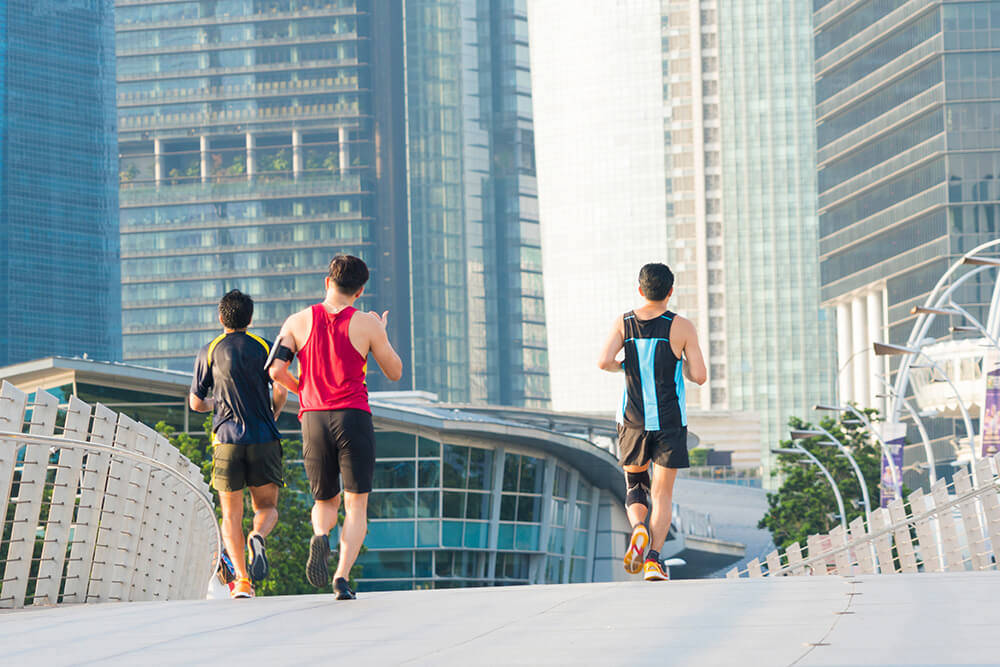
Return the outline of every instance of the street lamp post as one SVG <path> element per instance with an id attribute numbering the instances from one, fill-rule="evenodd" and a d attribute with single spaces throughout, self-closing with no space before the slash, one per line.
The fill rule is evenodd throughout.
<path id="1" fill-rule="evenodd" d="M 829 444 L 837 447 L 840 452 L 847 458 L 854 471 L 861 489 L 863 506 L 864 505 L 866 521 L 870 524 L 871 516 L 871 505 L 867 485 L 863 475 L 857 462 L 848 448 L 824 428 L 817 426 L 815 430 L 791 430 L 791 436 L 793 440 L 806 439 L 806 438 L 827 436 L 828 440 L 819 444 Z M 824 406 L 817 406 L 817 409 L 824 409 Z"/>
<path id="2" fill-rule="evenodd" d="M 974 488 L 978 488 L 978 478 L 975 465 L 977 458 L 975 448 L 975 438 L 970 416 L 964 401 L 957 387 L 936 361 L 924 352 L 920 346 L 916 348 L 876 342 L 872 345 L 876 355 L 880 356 L 905 354 L 915 358 L 919 356 L 927 360 L 929 365 L 944 377 L 954 393 L 960 409 L 968 439 L 971 457 L 970 466 Z"/>
<path id="3" fill-rule="evenodd" d="M 984 325 L 969 312 L 954 301 L 953 297 L 949 296 L 948 307 L 943 308 L 916 306 L 911 309 L 911 314 L 922 315 L 936 315 L 961 317 L 971 323 L 972 327 L 953 327 L 952 330 L 962 332 L 970 331 L 979 333 L 985 337 L 994 347 L 1000 350 L 1000 342 L 997 338 L 990 334 Z"/>
<path id="4" fill-rule="evenodd" d="M 797 442 L 793 442 L 792 448 L 775 448 L 771 450 L 773 453 L 782 454 L 804 454 L 810 462 L 817 466 L 826 478 L 834 493 L 840 515 L 840 522 L 845 531 L 847 530 L 846 518 L 846 514 L 842 496 L 836 483 L 829 471 L 814 455 Z"/>

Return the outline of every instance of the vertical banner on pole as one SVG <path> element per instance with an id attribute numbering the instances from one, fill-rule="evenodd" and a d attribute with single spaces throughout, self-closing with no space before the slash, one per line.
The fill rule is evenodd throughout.
<path id="1" fill-rule="evenodd" d="M 984 388 L 984 396 L 982 405 L 981 434 L 981 454 L 984 458 L 994 456 L 1000 449 L 1000 352 L 992 348 L 984 354 L 982 371 Z"/>
<path id="2" fill-rule="evenodd" d="M 899 475 L 898 484 L 893 476 L 892 469 L 884 453 L 881 460 L 880 496 L 880 504 L 881 508 L 887 508 L 890 502 L 902 496 L 902 484 L 903 452 L 905 441 L 906 425 L 896 422 L 884 422 L 881 429 L 883 439 L 887 446 Z"/>

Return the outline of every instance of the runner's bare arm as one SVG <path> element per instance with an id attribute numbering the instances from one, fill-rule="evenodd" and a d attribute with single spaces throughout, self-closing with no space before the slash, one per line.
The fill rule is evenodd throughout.
<path id="1" fill-rule="evenodd" d="M 624 345 L 624 336 L 621 318 L 618 318 L 615 323 L 605 343 L 598 361 L 598 367 L 603 370 L 610 372 L 622 372 L 623 368 L 622 361 L 616 359 L 618 354 L 622 349 Z"/>
<path id="2" fill-rule="evenodd" d="M 299 381 L 289 370 L 291 360 L 274 359 L 267 371 L 274 382 L 297 394 L 299 390 Z M 296 353 L 301 347 L 296 331 L 296 321 L 301 313 L 297 313 L 289 317 L 285 322 L 276 340 L 275 344 L 281 343 Z"/>
<path id="3" fill-rule="evenodd" d="M 388 318 L 388 310 L 380 315 L 371 311 L 366 317 L 366 328 L 369 338 L 369 349 L 385 376 L 391 381 L 398 381 L 402 376 L 402 363 L 400 358 L 389 341 L 386 329 Z"/>
<path id="4" fill-rule="evenodd" d="M 214 410 L 214 399 L 211 398 L 203 399 L 193 393 L 189 393 L 189 408 L 195 411 L 203 413 L 206 412 L 210 412 Z"/>
<path id="5" fill-rule="evenodd" d="M 697 332 L 693 324 L 687 319 L 679 318 L 683 343 L 683 355 L 686 362 L 683 366 L 683 372 L 685 377 L 692 382 L 701 385 L 707 381 L 707 370 L 703 355 L 699 344 Z"/>
<path id="6" fill-rule="evenodd" d="M 274 417 L 276 421 L 280 416 L 281 412 L 287 401 L 288 391 L 284 386 L 279 383 L 275 382 L 272 387 L 272 403 L 274 410 Z"/>

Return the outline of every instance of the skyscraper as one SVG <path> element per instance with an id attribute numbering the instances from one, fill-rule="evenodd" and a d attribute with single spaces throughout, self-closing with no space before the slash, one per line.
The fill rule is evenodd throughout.
<path id="1" fill-rule="evenodd" d="M 139 4 L 118 0 L 117 38 L 125 354 L 129 361 L 189 370 L 194 354 L 219 326 L 214 306 L 225 291 L 236 287 L 256 297 L 254 327 L 273 336 L 286 316 L 319 300 L 327 265 L 335 253 L 352 253 L 368 261 L 372 275 L 360 307 L 390 311 L 390 335 L 408 367 L 410 330 L 403 109 L 402 13 L 398 3 L 382 0 L 362 4 L 343 0 L 220 0 Z"/>
<path id="2" fill-rule="evenodd" d="M 765 448 L 781 435 L 788 416 L 829 395 L 828 329 L 819 306 L 811 90 L 810 13 L 804 0 L 791 3 L 666 0 L 620 3 L 545 0 L 530 3 L 532 72 L 554 408 L 610 412 L 620 396 L 620 378 L 600 375 L 591 364 L 614 316 L 636 300 L 637 269 L 647 261 L 667 261 L 678 275 L 672 307 L 696 323 L 709 366 L 709 383 L 687 398 L 690 409 L 752 410 L 761 414 Z"/>
<path id="3" fill-rule="evenodd" d="M 822 294 L 825 304 L 836 308 L 840 396 L 864 405 L 882 407 L 884 390 L 875 374 L 885 374 L 890 368 L 870 353 L 872 340 L 905 343 L 912 326 L 910 309 L 922 301 L 954 259 L 979 244 L 997 236 L 1000 194 L 1000 109 L 993 88 L 1000 76 L 1000 1 L 953 3 L 931 1 L 914 3 L 895 2 L 863 2 L 844 13 L 837 2 L 817 2 L 815 50 Z M 984 321 L 992 290 L 993 274 L 976 276 L 956 292 L 955 299 Z M 949 326 L 968 324 L 959 318 L 938 317 L 929 336 L 950 336 Z"/>
<path id="4" fill-rule="evenodd" d="M 111 0 L 71 3 L 48 0 L 0 0 L 0 213 L 0 364 L 51 355 L 87 355 L 95 359 L 119 360 L 121 344 L 117 191 L 114 175 L 116 137 L 114 117 L 114 58 L 113 8 Z"/>
<path id="5" fill-rule="evenodd" d="M 482 402 L 545 407 L 549 397 L 539 229 L 535 175 L 526 7 L 523 0 L 407 0 L 406 7 L 407 109 L 414 338 L 414 371 L 418 387 L 430 389 L 446 400 Z"/>
<path id="6" fill-rule="evenodd" d="M 362 306 L 390 311 L 390 335 L 404 358 L 404 386 L 435 392 L 444 400 L 544 405 L 548 396 L 528 77 L 526 19 L 523 4 L 488 0 L 224 0 L 136 5 L 119 0 L 118 37 L 126 357 L 147 364 L 184 369 L 217 324 L 212 305 L 228 288 L 243 288 L 258 300 L 254 326 L 273 335 L 286 315 L 319 299 L 326 264 L 336 251 L 364 257 L 374 272 Z"/>

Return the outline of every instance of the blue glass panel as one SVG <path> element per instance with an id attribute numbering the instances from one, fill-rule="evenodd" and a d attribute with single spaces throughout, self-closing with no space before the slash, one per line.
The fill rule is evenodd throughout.
<path id="1" fill-rule="evenodd" d="M 362 578 L 357 582 L 358 592 L 375 592 L 386 591 L 409 590 L 413 590 L 413 582 L 408 580 L 390 581 L 368 581 Z"/>
<path id="2" fill-rule="evenodd" d="M 441 545 L 447 547 L 461 547 L 463 542 L 463 521 L 441 521 Z"/>
<path id="3" fill-rule="evenodd" d="M 418 440 L 418 449 L 420 457 L 437 457 L 440 453 L 440 443 L 435 441 L 420 437 Z"/>
<path id="4" fill-rule="evenodd" d="M 419 461 L 419 487 L 438 487 L 440 484 L 440 463 L 436 460 Z"/>
<path id="5" fill-rule="evenodd" d="M 417 523 L 418 529 L 418 547 L 435 547 L 440 545 L 439 534 L 440 525 L 438 521 L 422 521 Z"/>
<path id="6" fill-rule="evenodd" d="M 515 548 L 519 550 L 530 550 L 537 551 L 539 548 L 539 539 L 540 527 L 536 525 L 526 525 L 520 524 L 516 526 L 516 533 Z"/>
<path id="7" fill-rule="evenodd" d="M 486 548 L 488 535 L 488 523 L 466 522 L 465 527 L 465 537 L 464 542 L 466 548 Z"/>
<path id="8" fill-rule="evenodd" d="M 378 432 L 376 435 L 376 454 L 379 459 L 392 458 L 413 458 L 415 455 L 415 436 L 410 434 L 395 432 Z"/>
<path id="9" fill-rule="evenodd" d="M 415 577 L 431 577 L 433 574 L 433 556 L 432 552 L 426 551 L 417 551 L 415 554 Z"/>
<path id="10" fill-rule="evenodd" d="M 584 531 L 575 531 L 575 539 L 572 553 L 575 556 L 586 556 L 587 552 L 588 538 L 588 533 Z"/>
<path id="11" fill-rule="evenodd" d="M 514 549 L 514 524 L 502 524 L 499 525 L 498 538 L 498 549 Z"/>
<path id="12" fill-rule="evenodd" d="M 414 491 L 395 492 L 375 491 L 369 495 L 369 517 L 373 519 L 406 518 L 414 517 Z"/>
<path id="13" fill-rule="evenodd" d="M 389 462 L 377 461 L 375 467 L 374 488 L 414 488 L 416 484 L 416 469 L 414 461 L 405 461 Z"/>
<path id="14" fill-rule="evenodd" d="M 358 557 L 357 562 L 361 567 L 361 578 L 408 578 L 413 576 L 412 558 L 413 551 L 375 551 L 369 550 Z"/>
<path id="15" fill-rule="evenodd" d="M 368 533 L 365 542 L 368 549 L 414 547 L 414 521 L 373 521 L 369 522 Z"/>
<path id="16" fill-rule="evenodd" d="M 563 552 L 564 536 L 564 530 L 553 527 L 550 533 L 550 538 L 547 552 L 560 554 Z"/>
<path id="17" fill-rule="evenodd" d="M 437 518 L 440 514 L 439 508 L 440 498 L 440 492 L 434 491 L 420 491 L 418 494 L 418 501 L 417 516 L 420 518 Z"/>

